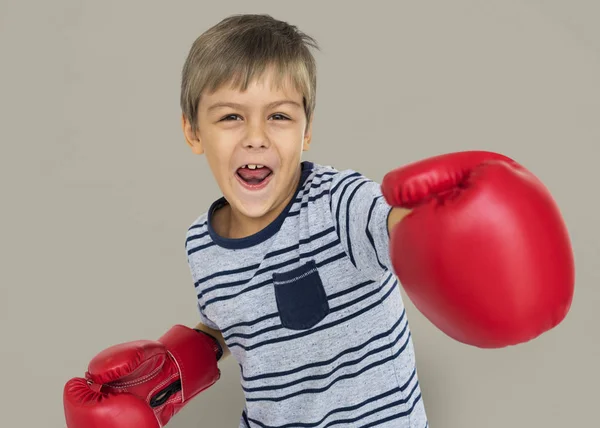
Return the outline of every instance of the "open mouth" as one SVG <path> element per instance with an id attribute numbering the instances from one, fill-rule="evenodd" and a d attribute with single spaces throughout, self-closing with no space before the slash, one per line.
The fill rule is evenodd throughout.
<path id="1" fill-rule="evenodd" d="M 239 181 L 247 188 L 256 189 L 264 187 L 270 179 L 273 173 L 269 167 L 257 164 L 248 164 L 242 166 L 236 171 L 236 175 Z"/>

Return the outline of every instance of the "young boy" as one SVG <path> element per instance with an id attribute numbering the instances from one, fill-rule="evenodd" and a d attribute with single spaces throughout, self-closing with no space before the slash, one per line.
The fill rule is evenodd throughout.
<path id="1" fill-rule="evenodd" d="M 204 154 L 223 195 L 189 229 L 186 246 L 198 297 L 202 324 L 197 327 L 221 339 L 222 348 L 229 350 L 240 364 L 247 406 L 240 426 L 364 426 L 425 427 L 426 419 L 416 370 L 413 346 L 397 279 L 393 275 L 388 252 L 387 224 L 390 207 L 382 196 L 380 186 L 353 171 L 338 172 L 332 168 L 301 161 L 301 154 L 310 147 L 316 90 L 316 66 L 309 49 L 317 43 L 288 24 L 264 16 L 246 16 L 227 19 L 197 40 L 184 67 L 182 91 L 183 125 L 186 140 L 195 154 Z"/>
<path id="2" fill-rule="evenodd" d="M 184 65 L 181 91 L 182 125 L 186 141 L 195 154 L 204 154 L 223 195 L 189 227 L 185 246 L 198 300 L 201 323 L 194 329 L 176 325 L 157 341 L 139 341 L 117 345 L 98 354 L 90 364 L 86 379 L 73 379 L 65 386 L 65 411 L 68 428 L 162 427 L 188 402 L 219 379 L 218 362 L 231 354 L 239 364 L 246 401 L 239 427 L 391 427 L 422 428 L 428 425 L 409 327 L 395 270 L 402 273 L 402 282 L 419 308 L 438 326 L 455 339 L 482 347 L 504 346 L 533 338 L 563 317 L 570 300 L 570 258 L 559 217 L 553 209 L 537 207 L 534 220 L 522 210 L 510 209 L 536 197 L 522 170 L 515 174 L 498 164 L 500 179 L 489 173 L 478 186 L 485 198 L 465 209 L 406 216 L 425 194 L 454 188 L 465 172 L 486 161 L 502 161 L 518 167 L 506 157 L 478 152 L 436 158 L 389 173 L 382 186 L 351 170 L 339 170 L 300 159 L 310 147 L 316 95 L 316 66 L 310 50 L 317 42 L 291 25 L 264 15 L 231 16 L 197 38 Z M 505 244 L 503 223 L 525 225 L 518 252 L 510 260 L 498 249 Z M 515 310 L 503 298 L 508 285 L 526 296 L 537 296 L 531 312 L 523 314 L 524 299 Z M 527 284 L 513 277 L 479 294 L 483 282 L 494 285 L 493 274 L 509 264 L 526 277 Z M 468 222 L 505 215 L 485 237 L 482 228 L 464 234 Z M 563 270 L 550 269 L 535 247 L 565 248 L 549 255 Z M 551 302 L 545 297 L 545 311 L 540 310 L 539 288 L 563 291 Z M 455 249 L 448 262 L 452 267 L 442 266 L 440 252 L 451 243 Z M 492 264 L 488 249 L 475 243 L 491 239 L 499 260 Z M 503 213 L 491 217 L 489 209 L 494 209 L 510 187 L 513 199 L 503 199 Z M 546 217 L 543 237 L 535 231 L 541 211 Z M 547 205 L 547 196 L 537 183 L 535 189 Z M 472 295 L 463 303 L 466 282 Z M 425 180 L 411 187 L 415 179 L 426 173 Z M 511 322 L 497 322 L 508 312 Z"/>
<path id="3" fill-rule="evenodd" d="M 182 99 L 184 137 L 195 154 L 204 154 L 223 195 L 188 230 L 186 249 L 198 297 L 202 325 L 196 327 L 220 339 L 222 345 L 240 364 L 246 405 L 240 426 L 389 426 L 424 427 L 427 423 L 417 375 L 412 341 L 397 279 L 393 275 L 388 252 L 388 224 L 401 216 L 389 217 L 391 207 L 385 202 L 379 185 L 351 170 L 342 171 L 301 160 L 302 152 L 310 148 L 316 91 L 316 66 L 309 49 L 317 43 L 288 24 L 263 16 L 245 16 L 228 18 L 196 40 L 183 70 Z"/>

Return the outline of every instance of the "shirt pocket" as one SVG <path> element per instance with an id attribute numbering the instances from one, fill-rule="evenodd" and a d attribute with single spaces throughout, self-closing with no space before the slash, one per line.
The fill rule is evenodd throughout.
<path id="1" fill-rule="evenodd" d="M 273 273 L 273 282 L 278 312 L 282 325 L 286 328 L 294 330 L 303 330 L 311 328 L 321 321 L 329 314 L 330 310 L 327 296 L 315 262 L 309 261 L 304 264 L 287 272 Z"/>

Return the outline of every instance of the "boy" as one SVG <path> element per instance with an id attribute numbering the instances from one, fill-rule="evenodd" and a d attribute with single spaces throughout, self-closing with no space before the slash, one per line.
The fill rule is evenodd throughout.
<path id="1" fill-rule="evenodd" d="M 518 328 L 484 326 L 489 320 L 467 304 L 464 313 L 456 314 L 456 278 L 465 276 L 439 267 L 439 248 L 447 244 L 426 234 L 441 229 L 457 233 L 476 214 L 485 217 L 487 204 L 448 214 L 450 222 L 424 215 L 406 216 L 423 195 L 437 190 L 435 182 L 427 191 L 420 185 L 410 187 L 411 180 L 432 169 L 433 164 L 463 172 L 465 163 L 479 165 L 488 160 L 512 161 L 499 155 L 478 152 L 433 159 L 389 173 L 382 186 L 349 169 L 343 171 L 301 160 L 302 152 L 310 148 L 316 89 L 316 66 L 309 49 L 317 42 L 288 24 L 263 15 L 242 15 L 227 18 L 195 40 L 183 70 L 181 97 L 183 133 L 193 153 L 205 155 L 223 196 L 191 224 L 186 237 L 187 256 L 197 294 L 201 323 L 194 329 L 176 325 L 157 341 L 139 341 L 118 345 L 101 352 L 90 364 L 86 379 L 74 379 L 65 386 L 65 409 L 68 427 L 163 427 L 187 402 L 220 379 L 217 362 L 232 354 L 239 364 L 246 401 L 239 427 L 391 427 L 424 428 L 428 423 L 417 374 L 413 343 L 395 271 L 402 272 L 402 281 L 420 309 L 437 325 L 457 340 L 488 347 L 517 343 L 541 333 L 540 323 L 517 319 Z M 463 273 L 467 268 L 478 286 L 495 266 L 472 252 L 474 240 L 471 234 L 450 241 L 468 260 L 451 257 Z M 511 185 L 516 202 L 506 201 L 506 211 L 519 201 L 520 176 L 513 174 L 501 178 L 487 177 L 484 185 L 501 195 Z M 562 230 L 554 211 L 546 209 L 546 234 Z M 551 304 L 553 314 L 563 317 L 570 290 L 563 285 L 559 311 Z M 436 170 L 425 182 L 439 181 L 437 187 L 447 185 Z M 521 212 L 518 220 L 530 228 L 532 219 Z M 539 244 L 566 245 L 559 232 L 559 238 Z M 569 282 L 568 264 L 558 281 Z M 485 264 L 486 271 L 477 273 L 473 262 Z M 515 255 L 531 262 L 530 251 Z M 564 250 L 558 260 L 569 262 Z M 489 294 L 477 304 L 489 304 Z M 437 295 L 443 288 L 450 297 Z M 523 274 L 521 262 L 514 269 Z M 496 308 L 504 302 L 494 299 Z M 475 316 L 480 325 L 471 325 Z"/>

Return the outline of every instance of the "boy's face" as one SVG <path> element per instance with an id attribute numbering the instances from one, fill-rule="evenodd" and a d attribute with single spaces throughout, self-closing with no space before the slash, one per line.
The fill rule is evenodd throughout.
<path id="1" fill-rule="evenodd" d="M 311 124 L 307 124 L 302 95 L 291 84 L 274 86 L 271 72 L 251 83 L 245 92 L 225 86 L 213 93 L 203 94 L 198 109 L 198 132 L 194 134 L 184 117 L 183 126 L 186 140 L 195 154 L 205 154 L 212 172 L 234 215 L 237 220 L 248 219 L 252 222 L 268 223 L 274 219 L 294 194 L 300 174 L 301 153 L 309 148 L 311 136 Z"/>

